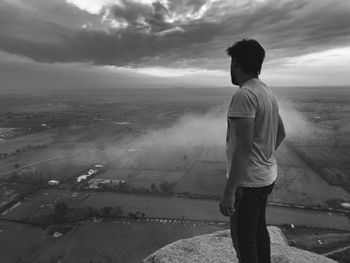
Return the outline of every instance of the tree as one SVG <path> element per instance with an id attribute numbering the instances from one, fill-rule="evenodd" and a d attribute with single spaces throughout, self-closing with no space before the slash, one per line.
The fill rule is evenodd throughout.
<path id="1" fill-rule="evenodd" d="M 138 219 L 138 217 L 136 213 L 128 213 L 128 216 L 134 219 Z"/>
<path id="2" fill-rule="evenodd" d="M 151 185 L 151 192 L 156 192 L 157 190 L 157 188 L 155 184 L 153 182 Z"/>
<path id="3" fill-rule="evenodd" d="M 56 204 L 54 210 L 55 208 L 55 215 L 56 219 L 60 219 L 66 215 L 68 210 L 68 207 L 66 203 L 64 202 L 60 202 Z"/>
<path id="4" fill-rule="evenodd" d="M 175 187 L 175 183 L 170 183 L 166 181 L 163 182 L 159 185 L 163 192 L 167 194 L 173 193 L 173 188 Z"/>
<path id="5" fill-rule="evenodd" d="M 14 174 L 13 174 L 10 176 L 11 180 L 18 180 L 19 179 L 19 175 L 16 173 Z"/>
<path id="6" fill-rule="evenodd" d="M 114 216 L 116 216 L 117 217 L 122 215 L 123 214 L 123 210 L 122 209 L 120 206 L 118 206 L 114 208 Z"/>
<path id="7" fill-rule="evenodd" d="M 113 209 L 111 206 L 106 206 L 105 208 L 104 206 L 101 210 L 102 215 L 105 216 L 110 216 Z"/>

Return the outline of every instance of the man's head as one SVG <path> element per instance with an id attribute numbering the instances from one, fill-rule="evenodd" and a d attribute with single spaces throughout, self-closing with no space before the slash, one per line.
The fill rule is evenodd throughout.
<path id="1" fill-rule="evenodd" d="M 250 39 L 244 39 L 235 43 L 230 47 L 226 50 L 227 54 L 231 57 L 231 80 L 234 85 L 239 85 L 239 78 L 243 75 L 257 76 L 260 74 L 261 68 L 265 55 L 265 51 L 262 47 L 256 40 Z"/>

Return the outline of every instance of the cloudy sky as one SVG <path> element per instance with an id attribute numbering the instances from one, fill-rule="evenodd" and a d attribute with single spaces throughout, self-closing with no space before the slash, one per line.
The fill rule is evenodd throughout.
<path id="1" fill-rule="evenodd" d="M 289 86 L 350 85 L 350 1 L 345 0 L 149 0 L 0 0 L 0 91 L 26 87 L 26 89 L 42 88 L 123 87 L 230 86 L 229 67 L 230 60 L 224 50 L 234 42 L 243 38 L 255 38 L 266 48 L 267 55 L 261 77 L 270 86 Z"/>

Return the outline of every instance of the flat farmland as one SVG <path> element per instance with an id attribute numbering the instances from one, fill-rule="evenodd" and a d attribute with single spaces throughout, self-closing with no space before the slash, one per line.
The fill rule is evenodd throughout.
<path id="1" fill-rule="evenodd" d="M 305 162 L 298 157 L 296 153 L 288 146 L 286 144 L 282 144 L 278 149 L 275 154 L 275 156 L 277 163 L 278 167 L 305 167 Z"/>
<path id="2" fill-rule="evenodd" d="M 15 159 L 6 161 L 2 167 L 2 178 L 8 178 L 16 174 L 21 178 L 49 180 L 53 179 L 61 181 L 76 175 L 90 166 L 99 162 L 98 155 L 94 152 L 89 152 L 73 153 L 68 150 L 57 153 L 48 153 L 43 152 L 39 154 L 33 155 L 33 153 L 23 153 L 21 160 Z M 13 166 L 20 163 L 20 168 L 16 169 Z"/>
<path id="3" fill-rule="evenodd" d="M 322 171 L 329 176 L 327 181 L 332 183 L 332 181 L 335 185 L 344 186 L 348 185 L 349 180 L 350 168 L 350 167 L 348 168 L 321 168 Z"/>
<path id="4" fill-rule="evenodd" d="M 61 190 L 49 189 L 43 189 L 35 193 L 24 199 L 17 205 L 8 211 L 3 212 L 0 217 L 0 219 L 15 220 L 20 220 L 24 218 L 32 218 L 42 214 L 54 211 L 54 207 L 56 203 L 61 202 L 65 202 L 69 208 L 78 207 L 83 200 L 88 197 L 92 193 L 82 192 L 74 192 Z"/>
<path id="5" fill-rule="evenodd" d="M 328 200 L 335 199 L 350 200 L 350 194 L 338 186 L 332 186 L 328 184 L 328 182 L 323 179 L 311 169 L 307 167 L 282 167 L 284 166 L 278 168 L 278 177 L 273 191 L 270 196 L 270 202 L 310 206 L 317 205 L 324 205 Z"/>
<path id="6" fill-rule="evenodd" d="M 53 97 L 42 94 L 42 95 L 20 94 L 2 94 L 0 101 L 0 114 L 5 114 L 9 112 L 19 113 L 24 112 L 58 112 L 63 111 L 67 109 L 69 105 L 65 102 L 61 101 L 55 96 Z"/>
<path id="7" fill-rule="evenodd" d="M 178 147 L 175 145 L 173 145 L 172 149 L 167 149 L 162 145 L 155 145 L 145 149 L 143 152 L 142 158 L 139 167 L 140 169 L 153 170 L 170 171 L 174 171 L 185 170 L 188 165 L 190 164 L 191 160 L 187 157 L 188 153 L 191 149 L 187 149 L 183 147 Z"/>
<path id="8" fill-rule="evenodd" d="M 304 155 L 310 157 L 310 159 L 320 167 L 339 168 L 350 168 L 350 146 L 337 147 L 327 146 L 309 146 L 305 145 L 301 146 L 297 145 L 294 147 Z"/>
<path id="9" fill-rule="evenodd" d="M 308 166 L 306 162 L 297 155 L 288 145 L 284 144 L 277 151 L 276 156 L 278 167 L 278 176 L 276 185 L 270 199 L 271 202 L 286 204 L 305 205 L 305 206 L 324 205 L 328 200 L 339 199 L 350 202 L 350 194 L 345 191 L 339 186 L 331 185 L 312 169 Z M 221 195 L 226 181 L 226 167 L 224 162 L 208 161 L 201 161 L 197 160 L 187 167 L 186 171 L 179 171 L 143 170 L 142 168 L 134 169 L 117 169 L 118 165 L 112 163 L 108 170 L 104 173 L 100 174 L 95 178 L 118 179 L 126 180 L 129 185 L 137 188 L 144 187 L 149 189 L 152 183 L 159 185 L 162 181 L 177 182 L 173 191 L 179 193 L 188 192 L 192 194 L 198 194 Z M 136 159 L 139 160 L 143 157 L 137 156 Z M 318 149 L 316 146 L 311 149 Z M 141 153 L 146 155 L 146 151 Z"/>
<path id="10" fill-rule="evenodd" d="M 58 129 L 55 135 L 55 144 L 69 143 L 73 143 L 79 145 L 79 143 L 83 143 L 88 146 L 92 146 L 96 147 L 101 146 L 107 146 L 112 144 L 116 144 L 121 137 L 127 133 L 123 127 L 119 125 L 114 125 L 110 123 L 100 122 L 102 123 L 97 123 L 87 126 L 72 125 L 72 126 L 65 128 Z"/>
<path id="11" fill-rule="evenodd" d="M 94 178 L 103 179 L 123 180 L 127 181 L 131 177 L 137 176 L 137 174 L 141 171 L 139 170 L 131 169 L 115 168 L 110 166 L 114 164 L 110 164 L 109 162 L 107 171 L 104 172 L 96 175 Z"/>
<path id="12" fill-rule="evenodd" d="M 127 204 L 135 199 L 136 195 L 123 194 L 110 192 L 87 192 L 85 193 L 90 193 L 89 197 L 85 199 L 84 200 L 80 205 L 82 207 L 89 207 L 100 208 L 108 206 L 113 206 L 111 207 L 119 206 L 124 209 Z M 125 211 L 124 214 L 128 214 Z"/>
<path id="13" fill-rule="evenodd" d="M 0 224 L 0 262 L 35 262 L 31 260 L 34 256 L 40 255 L 45 248 L 47 239 L 46 231 L 40 228 L 36 228 L 29 225 L 15 223 L 11 222 L 1 221 Z"/>
<path id="14" fill-rule="evenodd" d="M 30 192 L 33 188 L 33 184 L 29 184 L 13 182 L 0 181 L 0 206 L 1 208 L 10 202 L 10 201 L 15 200 L 20 193 L 26 193 Z"/>
<path id="15" fill-rule="evenodd" d="M 90 206 L 98 208 L 101 208 L 105 206 L 121 206 L 124 215 L 128 215 L 128 213 L 142 212 L 146 214 L 146 217 L 159 218 L 178 219 L 201 220 L 216 221 L 214 220 L 225 221 L 228 219 L 220 214 L 217 200 L 210 200 L 192 199 L 146 195 L 125 194 L 117 193 L 112 193 L 96 192 L 81 203 L 81 207 L 86 207 Z"/>
<path id="16" fill-rule="evenodd" d="M 32 149 L 21 152 L 15 155 L 11 155 L 0 160 L 0 173 L 4 173 L 15 170 L 15 164 L 19 169 L 28 167 L 30 172 L 36 171 L 42 173 L 43 176 L 52 175 L 57 179 L 71 176 L 78 171 L 93 163 L 102 159 L 106 159 L 111 158 L 111 151 L 114 155 L 118 146 L 117 144 L 122 137 L 128 133 L 120 127 L 107 126 L 93 128 L 75 127 L 69 128 L 65 131 L 61 129 L 53 129 L 46 132 L 24 136 L 22 137 L 0 142 L 0 146 L 3 145 L 5 149 L 13 149 L 20 145 L 46 145 L 46 148 Z M 24 169 L 22 172 L 26 172 Z"/>
<path id="17" fill-rule="evenodd" d="M 214 221 L 216 220 L 221 221 L 225 221 L 228 219 L 223 216 L 220 213 L 217 200 L 186 199 L 182 198 L 142 198 L 142 196 L 138 196 L 133 200 L 128 202 L 124 209 L 127 212 L 133 212 L 137 211 L 144 212 L 147 217 L 158 218 L 178 219 L 201 220 Z"/>
<path id="18" fill-rule="evenodd" d="M 340 199 L 350 201 L 350 194 L 340 187 L 334 185 L 330 185 L 322 176 L 309 166 L 307 160 L 303 159 L 293 150 L 296 147 L 304 148 L 310 146 L 293 146 L 293 149 L 287 144 L 283 144 L 276 152 L 276 156 L 278 167 L 278 175 L 275 187 L 270 197 L 271 202 L 302 205 L 308 206 L 315 205 L 324 205 L 328 200 L 335 199 Z M 309 158 L 318 158 L 310 153 Z"/>
<path id="19" fill-rule="evenodd" d="M 40 256 L 36 257 L 34 262 L 40 263 L 49 262 L 50 259 L 56 259 L 61 258 L 62 262 L 74 262 L 78 263 L 93 262 L 99 262 L 104 263 L 110 262 L 139 263 L 147 256 L 162 247 L 177 240 L 191 237 L 197 235 L 211 233 L 229 227 L 226 225 L 218 225 L 199 222 L 183 222 L 170 220 L 166 221 L 160 220 L 140 220 L 136 221 L 122 220 L 113 220 L 99 223 L 88 221 L 57 241 L 54 245 L 43 251 Z"/>
<path id="20" fill-rule="evenodd" d="M 35 217 L 43 214 L 49 211 L 53 211 L 52 203 L 45 203 L 47 202 L 40 203 L 29 201 L 21 201 L 14 205 L 11 210 L 6 211 L 1 214 L 1 219 L 5 219 L 10 220 L 19 221 Z"/>
<path id="21" fill-rule="evenodd" d="M 53 130 L 48 130 L 32 134 L 30 134 L 16 138 L 11 139 L 7 140 L 0 140 L 0 148 L 1 148 L 0 152 L 3 153 L 7 153 L 9 154 L 13 152 L 17 149 L 19 149 L 28 145 L 34 145 L 32 146 L 43 145 L 48 145 L 54 142 L 57 130 L 55 129 L 51 129 Z"/>
<path id="22" fill-rule="evenodd" d="M 175 192 L 181 193 L 188 192 L 192 194 L 213 195 L 221 195 L 225 186 L 226 180 L 226 163 L 222 162 L 208 161 L 196 160 L 187 170 L 186 172 L 177 183 L 175 186 Z"/>
<path id="23" fill-rule="evenodd" d="M 60 259 L 63 262 L 94 262 L 109 263 L 113 262 L 134 263 L 138 263 L 147 256 L 162 247 L 172 242 L 198 235 L 211 233 L 217 231 L 230 228 L 228 224 L 221 224 L 208 223 L 200 221 L 188 221 L 155 219 L 131 220 L 117 220 L 107 220 L 100 222 L 86 221 L 80 225 L 76 225 L 73 229 L 62 237 L 57 238 L 47 235 L 46 231 L 40 228 L 36 228 L 26 225 L 8 222 L 0 222 L 0 258 L 1 262 L 34 262 L 39 263 L 56 262 Z M 286 212 L 289 221 L 295 222 Z"/>
<path id="24" fill-rule="evenodd" d="M 168 171 L 164 172 L 164 170 L 159 176 L 158 178 L 157 178 L 159 182 L 162 181 L 166 181 L 171 183 L 178 182 L 178 180 L 182 177 L 184 173 L 181 171 L 182 172 L 172 171 Z"/>
<path id="25" fill-rule="evenodd" d="M 286 113 L 287 120 L 291 126 L 295 125 L 300 119 L 305 119 L 305 122 L 300 126 L 298 131 L 294 131 L 289 138 L 294 143 L 302 145 L 333 146 L 349 146 L 350 142 L 350 130 L 349 126 L 350 118 L 350 88 L 335 87 L 325 88 L 310 87 L 308 88 L 293 88 L 275 89 L 276 94 L 283 99 L 280 103 L 282 108 L 285 101 L 291 103 L 292 114 L 295 110 L 299 119 L 290 119 Z M 305 136 L 304 131 L 313 131 Z M 292 137 L 299 137 L 297 138 L 291 138 Z"/>
<path id="26" fill-rule="evenodd" d="M 81 203 L 81 207 L 88 206 L 92 206 L 96 208 L 101 208 L 104 206 L 122 206 L 123 214 L 134 213 L 138 212 L 145 213 L 146 218 L 180 220 L 187 220 L 219 222 L 228 222 L 229 218 L 222 216 L 219 211 L 219 200 L 190 199 L 171 197 L 159 197 L 148 195 L 117 194 L 107 193 L 97 193 L 90 196 Z M 267 222 L 274 225 L 289 224 L 303 225 L 311 227 L 316 227 L 345 230 L 350 230 L 350 219 L 344 214 L 337 214 L 324 211 L 306 209 L 281 206 L 268 205 L 267 212 Z"/>
<path id="27" fill-rule="evenodd" d="M 329 185 L 334 186 L 339 186 L 350 194 L 350 179 L 349 175 L 350 167 L 350 146 L 330 146 L 318 145 L 314 146 L 302 145 L 296 145 L 292 147 L 300 157 L 304 159 L 307 164 L 315 171 L 320 174 L 323 179 L 327 181 Z M 349 199 L 342 199 L 344 200 L 348 203 Z"/>
<path id="28" fill-rule="evenodd" d="M 135 176 L 131 176 L 131 178 L 126 182 L 130 185 L 135 188 L 139 188 L 143 187 L 147 188 L 151 191 L 151 185 L 154 184 L 159 187 L 159 186 L 162 182 L 175 183 L 183 176 L 184 172 L 169 171 L 153 170 L 141 170 L 137 173 L 135 173 Z"/>
<path id="29" fill-rule="evenodd" d="M 6 157 L 8 158 L 2 159 L 0 161 L 0 172 L 3 173 L 14 170 L 15 169 L 14 165 L 19 163 L 19 167 L 28 166 L 37 163 L 44 161 L 42 160 L 57 158 L 62 157 L 62 155 L 56 153 L 55 155 L 48 155 L 46 149 L 35 149 L 35 150 L 23 152 L 17 155 Z"/>

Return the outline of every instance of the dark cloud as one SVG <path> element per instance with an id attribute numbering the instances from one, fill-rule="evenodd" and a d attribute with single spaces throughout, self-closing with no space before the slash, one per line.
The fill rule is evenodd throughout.
<path id="1" fill-rule="evenodd" d="M 314 1 L 300 1 L 260 2 L 246 1 L 236 6 L 233 1 L 225 1 L 210 3 L 204 0 L 190 1 L 180 0 L 170 1 L 167 5 L 157 2 L 149 5 L 123 0 L 118 5 L 106 7 L 98 14 L 91 14 L 59 0 L 52 1 L 34 0 L 31 6 L 35 11 L 24 10 L 0 1 L 0 50 L 28 57 L 38 61 L 53 62 L 90 62 L 101 65 L 178 66 L 196 66 L 210 68 L 221 68 L 223 64 L 217 63 L 225 58 L 224 49 L 233 42 L 244 37 L 256 38 L 268 49 L 268 59 L 295 56 L 342 46 L 348 46 L 350 42 L 350 4 L 346 1 L 336 0 Z M 128 26 L 108 26 L 103 20 L 127 23 Z"/>
<path id="2" fill-rule="evenodd" d="M 128 23 L 129 30 L 134 30 L 144 32 L 153 33 L 157 33 L 162 31 L 167 30 L 173 27 L 172 23 L 167 22 L 166 19 L 170 14 L 168 9 L 163 4 L 159 2 L 155 2 L 150 5 L 135 2 L 131 2 L 126 0 L 122 0 L 119 4 L 112 7 L 108 10 L 111 15 L 117 20 L 122 19 Z"/>
<path id="3" fill-rule="evenodd" d="M 79 63 L 56 63 L 52 64 L 36 62 L 25 58 L 0 52 L 0 93 L 25 92 L 54 92 L 58 90 L 89 89 L 133 88 L 168 87 L 180 86 L 178 79 L 170 78 L 155 78 L 152 76 L 138 73 L 131 69 L 127 69 L 119 70 L 113 67 L 88 65 Z M 194 82 L 188 81 L 186 86 Z"/>

